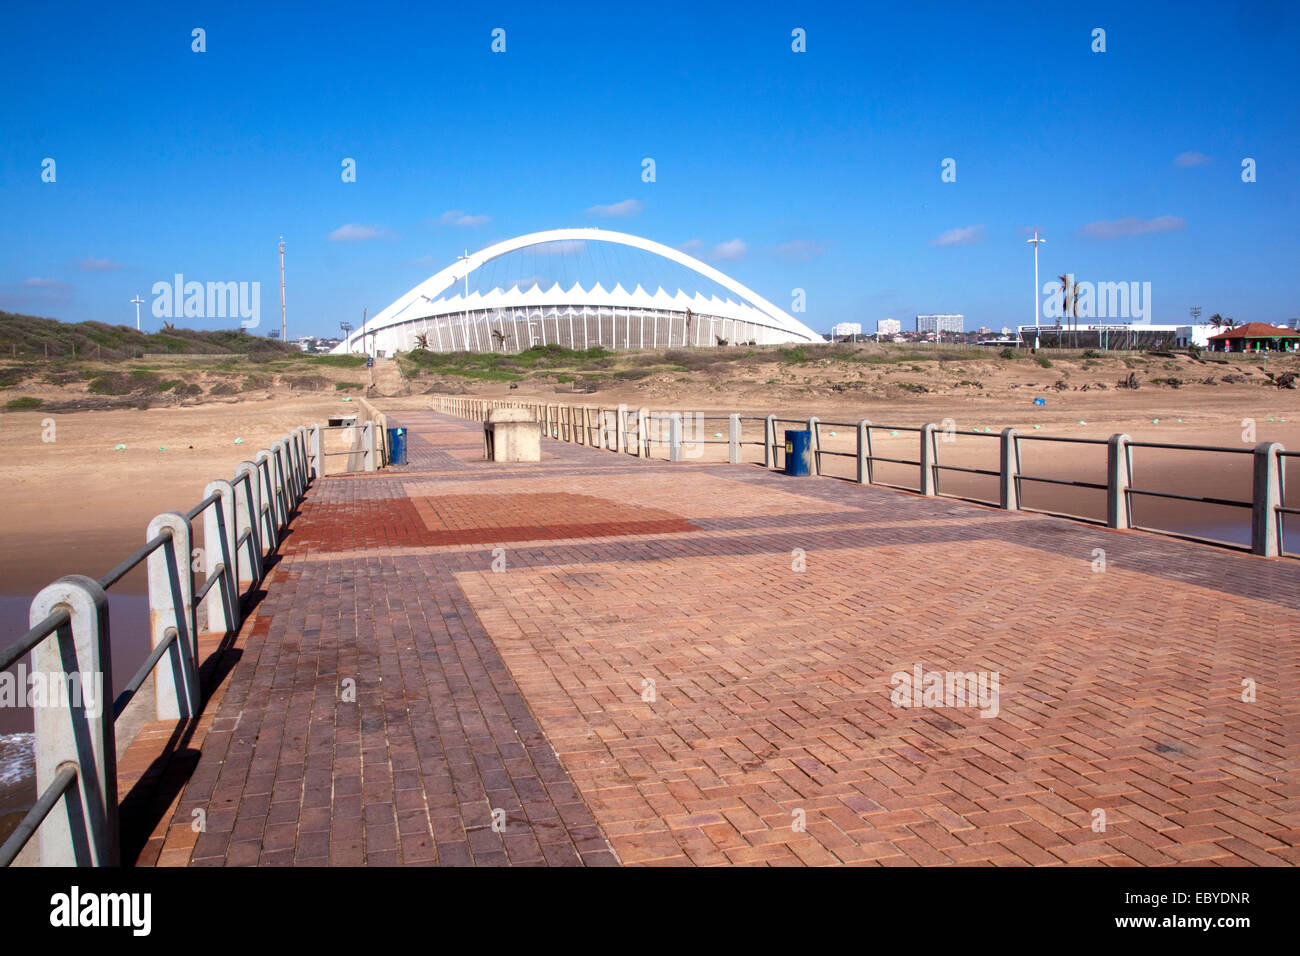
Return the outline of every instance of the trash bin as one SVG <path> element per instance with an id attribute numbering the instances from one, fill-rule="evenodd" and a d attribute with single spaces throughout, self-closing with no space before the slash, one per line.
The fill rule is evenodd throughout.
<path id="1" fill-rule="evenodd" d="M 405 427 L 387 428 L 389 452 L 389 465 L 407 465 L 407 439 Z"/>
<path id="2" fill-rule="evenodd" d="M 785 474 L 793 476 L 809 476 L 811 472 L 810 462 L 811 442 L 811 432 L 807 430 L 785 430 Z"/>

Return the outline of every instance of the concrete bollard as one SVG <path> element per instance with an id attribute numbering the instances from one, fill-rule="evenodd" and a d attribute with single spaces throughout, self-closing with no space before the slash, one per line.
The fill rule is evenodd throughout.
<path id="1" fill-rule="evenodd" d="M 1018 430 L 1012 427 L 1002 429 L 1000 440 L 1000 466 L 999 470 L 1000 492 L 1000 505 L 1002 509 L 1011 511 L 1020 510 L 1019 493 L 1019 481 Z"/>
<path id="2" fill-rule="evenodd" d="M 669 418 L 669 461 L 678 462 L 682 461 L 682 421 L 680 412 L 672 412 Z"/>
<path id="3" fill-rule="evenodd" d="M 239 626 L 239 605 L 236 572 L 238 557 L 235 541 L 235 490 L 230 482 L 218 479 L 211 482 L 204 489 L 205 498 L 215 493 L 222 498 L 204 511 L 204 554 L 207 577 L 211 577 L 218 566 L 222 566 L 223 584 L 215 586 L 206 597 L 206 626 L 209 631 L 225 634 L 237 630 Z"/>
<path id="4" fill-rule="evenodd" d="M 765 420 L 764 431 L 764 463 L 765 467 L 771 468 L 775 467 L 775 434 L 776 430 L 775 423 L 777 418 L 773 415 L 768 415 Z"/>
<path id="5" fill-rule="evenodd" d="M 325 473 L 322 451 L 322 432 L 320 424 L 314 424 L 310 426 L 309 443 L 309 463 L 312 476 L 316 478 L 324 477 Z"/>
<path id="6" fill-rule="evenodd" d="M 1127 529 L 1131 527 L 1131 516 L 1130 497 L 1127 492 L 1131 482 L 1128 442 L 1132 440 L 1129 435 L 1120 433 L 1109 437 L 1107 448 L 1107 524 L 1112 529 Z"/>
<path id="7" fill-rule="evenodd" d="M 71 625 L 40 642 L 31 652 L 32 673 L 45 675 L 50 686 L 60 678 L 70 693 L 51 695 L 45 706 L 34 707 L 36 792 L 44 793 L 65 765 L 75 764 L 79 769 L 77 781 L 64 793 L 65 813 L 52 811 L 38 831 L 41 866 L 117 866 L 120 862 L 116 756 L 109 643 L 108 596 L 95 580 L 79 575 L 68 575 L 40 590 L 29 608 L 29 626 L 36 627 L 58 608 L 68 611 Z"/>
<path id="8" fill-rule="evenodd" d="M 820 475 L 820 443 L 819 420 L 816 416 L 810 416 L 807 421 L 807 428 L 810 434 L 810 450 L 809 454 L 810 466 L 810 471 L 813 476 Z"/>
<path id="9" fill-rule="evenodd" d="M 741 418 L 739 414 L 734 413 L 729 416 L 728 449 L 728 460 L 730 464 L 740 464 L 741 456 Z"/>
<path id="10" fill-rule="evenodd" d="M 168 528 L 172 534 L 171 540 L 153 551 L 147 558 L 151 647 L 156 648 L 166 640 L 166 631 L 175 628 L 177 635 L 176 641 L 154 671 L 157 718 L 163 720 L 197 715 L 200 708 L 196 642 L 193 629 L 192 580 L 189 564 L 192 543 L 189 521 L 178 512 L 166 512 L 156 516 L 148 525 L 147 540 L 151 540 Z"/>
<path id="11" fill-rule="evenodd" d="M 935 424 L 929 423 L 922 426 L 920 433 L 920 494 L 927 496 L 935 496 L 937 492 L 936 472 L 934 466 L 935 447 L 934 438 L 937 428 Z"/>
<path id="12" fill-rule="evenodd" d="M 277 549 L 279 541 L 279 532 L 278 507 L 275 498 L 269 462 L 269 452 L 262 450 L 255 457 L 258 479 L 259 519 L 263 545 L 268 553 Z"/>
<path id="13" fill-rule="evenodd" d="M 870 420 L 862 419 L 857 426 L 857 480 L 859 484 L 873 484 L 874 472 L 874 464 L 871 447 L 870 429 L 871 425 Z"/>
<path id="14" fill-rule="evenodd" d="M 650 444 L 648 430 L 648 425 L 650 418 L 650 410 L 644 406 L 637 409 L 637 457 L 650 458 Z"/>
<path id="15" fill-rule="evenodd" d="M 252 462 L 246 461 L 237 466 L 234 485 L 236 492 L 235 515 L 235 532 L 237 541 L 248 530 L 249 536 L 242 546 L 242 552 L 237 562 L 238 570 L 238 593 L 242 595 L 262 580 L 263 575 L 261 537 L 258 518 L 260 514 L 260 499 L 257 466 Z"/>
<path id="16" fill-rule="evenodd" d="M 1281 556 L 1282 550 L 1282 534 L 1283 516 L 1277 509 L 1282 505 L 1284 487 L 1280 453 L 1284 450 L 1282 444 L 1275 442 L 1261 442 L 1254 448 L 1253 459 L 1252 531 L 1252 552 L 1257 555 L 1273 557 Z"/>

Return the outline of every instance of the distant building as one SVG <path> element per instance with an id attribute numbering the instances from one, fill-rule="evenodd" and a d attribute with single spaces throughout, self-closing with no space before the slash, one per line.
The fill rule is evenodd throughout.
<path id="1" fill-rule="evenodd" d="M 1274 351 L 1296 351 L 1300 346 L 1300 332 L 1287 328 L 1276 327 L 1267 323 L 1251 322 L 1240 326 L 1225 330 L 1209 337 L 1210 347 L 1215 351 L 1238 352 Z"/>
<path id="2" fill-rule="evenodd" d="M 962 332 L 964 327 L 964 316 L 960 314 L 930 314 L 930 315 L 916 315 L 916 332 L 921 333 L 932 333 L 941 334 L 946 332 L 957 333 Z"/>
<path id="3" fill-rule="evenodd" d="M 853 336 L 861 334 L 862 327 L 860 323 L 841 322 L 835 325 L 831 331 L 834 338 Z"/>
<path id="4" fill-rule="evenodd" d="M 901 331 L 901 321 L 894 319 L 888 318 L 877 321 L 877 338 L 898 335 Z"/>

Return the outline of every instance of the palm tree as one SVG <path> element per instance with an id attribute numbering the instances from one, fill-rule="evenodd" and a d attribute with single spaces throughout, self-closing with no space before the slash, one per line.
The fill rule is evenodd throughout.
<path id="1" fill-rule="evenodd" d="M 419 333 L 415 335 L 415 342 L 418 349 L 427 350 L 428 346 L 428 338 L 427 333 Z"/>
<path id="2" fill-rule="evenodd" d="M 1058 276 L 1062 289 L 1062 327 L 1066 326 L 1071 312 L 1072 286 L 1071 279 L 1073 278 L 1068 273 Z M 1058 340 L 1063 344 L 1063 336 Z M 1077 314 L 1077 304 L 1075 310 Z"/>
<path id="3" fill-rule="evenodd" d="M 1208 321 L 1215 329 L 1222 329 L 1224 326 L 1224 319 L 1222 315 L 1217 312 L 1210 316 Z"/>

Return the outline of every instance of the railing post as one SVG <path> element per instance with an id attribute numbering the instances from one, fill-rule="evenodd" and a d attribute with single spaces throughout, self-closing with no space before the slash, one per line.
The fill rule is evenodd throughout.
<path id="1" fill-rule="evenodd" d="M 1278 442 L 1261 442 L 1256 445 L 1253 455 L 1252 538 L 1252 552 L 1257 555 L 1275 557 L 1282 553 L 1282 515 L 1278 510 L 1283 500 L 1283 477 L 1280 453 L 1284 447 Z"/>
<path id="2" fill-rule="evenodd" d="M 672 412 L 669 419 L 669 461 L 679 463 L 682 459 L 682 429 L 681 414 L 677 412 Z"/>
<path id="3" fill-rule="evenodd" d="M 1113 435 L 1109 438 L 1107 448 L 1107 524 L 1112 529 L 1127 529 L 1131 527 L 1131 511 L 1128 490 L 1130 486 L 1129 447 L 1130 436 L 1121 433 Z"/>
<path id="4" fill-rule="evenodd" d="M 259 525 L 260 499 L 257 466 L 252 462 L 244 461 L 236 469 L 236 488 L 243 487 L 243 497 L 236 493 L 236 539 L 242 537 L 245 531 L 251 532 L 244 546 L 247 559 L 239 558 L 238 563 L 238 593 L 242 594 L 261 581 L 263 575 L 262 564 L 261 538 Z"/>
<path id="5" fill-rule="evenodd" d="M 637 411 L 637 436 L 638 446 L 637 453 L 638 457 L 650 458 L 650 443 L 648 431 L 648 426 L 650 418 L 650 410 L 646 407 L 640 407 Z"/>
<path id="6" fill-rule="evenodd" d="M 1019 465 L 1017 429 L 1010 427 L 1002 429 L 1000 440 L 1000 505 L 1002 509 L 1012 511 L 1020 510 L 1019 493 Z"/>
<path id="7" fill-rule="evenodd" d="M 322 452 L 322 427 L 318 424 L 310 425 L 309 450 L 310 468 L 314 477 L 319 478 L 325 476 L 324 463 Z"/>
<path id="8" fill-rule="evenodd" d="M 807 421 L 807 427 L 810 434 L 810 457 L 811 475 L 820 475 L 820 446 L 819 419 L 815 416 L 810 416 Z"/>
<path id="9" fill-rule="evenodd" d="M 276 501 L 269 463 L 270 453 L 263 449 L 255 456 L 259 486 L 258 503 L 259 509 L 257 520 L 262 523 L 260 527 L 264 535 L 262 539 L 263 545 L 268 553 L 278 548 L 279 534 L 278 505 Z"/>
<path id="10" fill-rule="evenodd" d="M 36 792 L 43 793 L 66 764 L 78 765 L 78 778 L 62 798 L 67 813 L 52 812 L 38 831 L 41 866 L 117 866 L 120 862 L 120 846 L 108 600 L 98 582 L 81 575 L 68 575 L 45 587 L 36 596 L 29 609 L 29 626 L 36 627 L 58 608 L 67 609 L 71 623 L 39 643 L 31 653 L 32 676 L 43 675 L 48 688 L 60 685 L 69 692 L 52 694 L 45 704 L 34 708 Z"/>
<path id="11" fill-rule="evenodd" d="M 289 478 L 288 470 L 285 466 L 287 455 L 287 449 L 285 439 L 281 438 L 270 446 L 277 487 L 282 500 L 282 508 L 283 522 L 287 522 L 289 515 L 296 505 L 291 482 Z"/>
<path id="12" fill-rule="evenodd" d="M 870 420 L 862 419 L 857 426 L 857 480 L 859 484 L 872 484 L 874 475 L 874 463 L 871 449 Z"/>
<path id="13" fill-rule="evenodd" d="M 730 464 L 739 464 L 741 459 L 741 417 L 738 413 L 734 413 L 729 416 L 728 460 Z"/>
<path id="14" fill-rule="evenodd" d="M 765 417 L 764 434 L 764 463 L 765 467 L 770 468 L 775 467 L 775 421 L 776 419 L 774 415 L 769 415 Z"/>
<path id="15" fill-rule="evenodd" d="M 624 453 L 627 449 L 627 407 L 625 403 L 620 403 L 616 411 L 615 422 L 616 433 L 615 448 L 616 453 Z"/>
<path id="16" fill-rule="evenodd" d="M 920 494 L 927 496 L 936 496 L 936 487 L 934 461 L 935 450 L 934 437 L 937 427 L 934 423 L 928 423 L 922 426 L 920 434 L 920 452 L 919 456 L 920 470 Z"/>
<path id="17" fill-rule="evenodd" d="M 157 715 L 158 720 L 176 719 L 196 715 L 200 709 L 197 667 L 197 648 L 193 630 L 192 581 L 189 561 L 192 545 L 189 521 L 178 512 L 166 512 L 156 516 L 148 525 L 146 540 L 152 540 L 167 528 L 173 533 L 171 538 L 147 557 L 151 647 L 156 648 L 165 641 L 167 631 L 174 628 L 177 633 L 176 641 L 154 671 Z"/>
<path id="18" fill-rule="evenodd" d="M 223 634 L 233 632 L 239 628 L 239 608 L 236 573 L 237 554 L 235 540 L 235 490 L 230 482 L 220 479 L 210 482 L 204 489 L 204 498 L 216 493 L 221 496 L 218 502 L 204 511 L 204 564 L 209 578 L 219 565 L 223 567 L 224 586 L 209 591 L 206 601 L 207 630 Z"/>
<path id="19" fill-rule="evenodd" d="M 363 467 L 366 473 L 377 471 L 375 462 L 376 448 L 375 429 L 374 422 L 367 419 L 363 424 L 362 445 Z"/>

